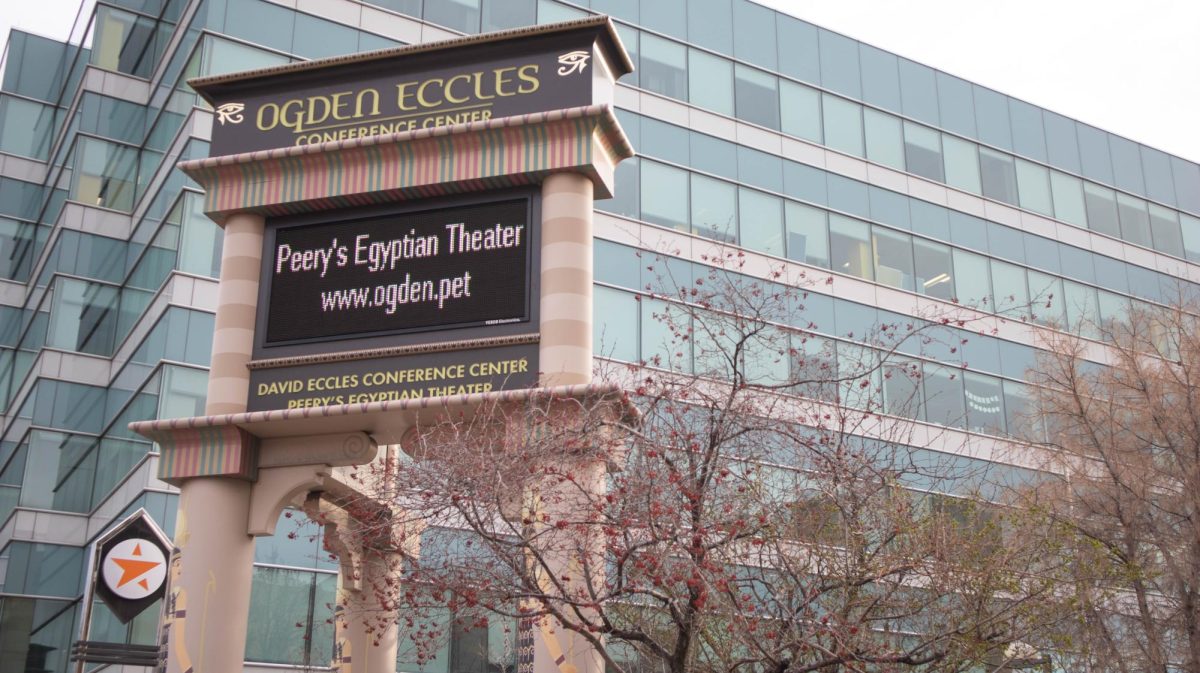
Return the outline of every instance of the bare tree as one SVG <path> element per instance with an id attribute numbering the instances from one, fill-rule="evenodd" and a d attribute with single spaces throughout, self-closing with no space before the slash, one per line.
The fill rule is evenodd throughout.
<path id="1" fill-rule="evenodd" d="M 1082 670 L 1132 672 L 1200 671 L 1200 388 L 1200 307 L 1186 300 L 1170 308 L 1133 309 L 1126 320 L 1095 327 L 1105 345 L 1065 335 L 1052 340 L 1033 377 L 1039 385 L 1036 430 L 1049 439 L 1051 470 L 1065 477 L 1047 482 L 1029 493 L 1032 509 L 1045 512 L 1064 534 L 1071 536 L 1072 584 L 1066 592 L 1078 611 L 1070 641 L 1077 657 L 1071 662 Z"/>
<path id="2" fill-rule="evenodd" d="M 591 643 L 611 671 L 714 671 L 957 671 L 1019 667 L 1035 660 L 1022 649 L 1052 616 L 1044 598 L 1056 588 L 1041 538 L 1022 534 L 1025 513 L 986 503 L 987 472 L 943 453 L 914 451 L 914 441 L 954 443 L 936 429 L 881 412 L 918 404 L 920 369 L 895 356 L 902 345 L 938 338 L 938 325 L 965 321 L 956 312 L 879 326 L 836 348 L 805 319 L 803 282 L 767 283 L 735 274 L 741 257 L 731 252 L 705 277 L 679 284 L 664 276 L 661 293 L 643 295 L 663 342 L 641 362 L 601 364 L 597 377 L 613 384 L 577 396 L 534 395 L 521 404 L 494 403 L 423 426 L 404 440 L 405 459 L 360 479 L 374 502 L 388 503 L 396 514 L 385 521 L 370 516 L 360 535 L 378 537 L 380 524 L 408 536 L 424 530 L 420 556 L 408 559 L 394 580 L 404 588 L 398 606 L 420 657 L 430 654 L 441 634 L 419 615 L 431 605 L 448 606 L 460 619 L 477 627 L 496 614 L 569 631 Z"/>

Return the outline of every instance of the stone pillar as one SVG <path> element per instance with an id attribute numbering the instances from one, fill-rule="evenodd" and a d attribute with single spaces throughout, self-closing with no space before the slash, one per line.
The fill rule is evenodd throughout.
<path id="1" fill-rule="evenodd" d="M 541 536 L 549 545 L 540 551 L 549 568 L 549 574 L 558 578 L 563 590 L 575 600 L 586 601 L 588 596 L 587 582 L 603 587 L 604 581 L 604 559 L 605 541 L 601 530 L 593 525 L 583 529 L 572 526 L 562 531 Z M 583 512 L 587 512 L 592 498 L 603 497 L 605 491 L 606 467 L 604 461 L 582 457 L 564 458 L 560 468 L 561 472 L 575 474 L 576 484 L 567 485 L 557 478 L 547 478 L 526 497 L 533 507 L 548 516 L 550 523 L 561 520 L 577 521 Z M 601 653 L 586 639 L 577 633 L 563 629 L 557 621 L 547 617 L 534 624 L 535 630 L 532 673 L 603 673 L 605 666 Z M 588 574 L 585 578 L 583 557 L 588 557 Z M 581 487 L 588 495 L 580 493 Z"/>
<path id="2" fill-rule="evenodd" d="M 396 587 L 393 576 L 398 570 L 392 565 L 401 563 L 400 554 L 384 551 L 364 550 L 358 566 L 361 577 L 348 577 L 345 571 L 339 572 L 335 626 L 335 654 L 332 666 L 340 673 L 395 673 L 400 631 L 395 604 Z"/>
<path id="3" fill-rule="evenodd" d="M 225 223 L 218 301 L 207 395 L 206 415 L 214 415 L 245 412 L 247 406 L 249 387 L 249 371 L 246 366 L 252 354 L 262 256 L 265 220 L 261 215 L 250 213 L 237 213 L 228 217 Z"/>
<path id="4" fill-rule="evenodd" d="M 215 460 L 208 461 L 205 472 L 174 481 L 180 486 L 180 501 L 175 545 L 180 549 L 178 581 L 171 587 L 175 607 L 169 616 L 168 673 L 228 673 L 243 670 L 255 540 L 247 531 L 253 476 L 256 470 L 257 446 L 244 433 L 231 433 L 223 437 Z M 246 411 L 249 372 L 245 364 L 251 360 L 265 219 L 253 213 L 236 213 L 226 220 L 206 413 L 211 416 Z"/>
<path id="5" fill-rule="evenodd" d="M 240 479 L 217 477 L 188 479 L 182 484 L 175 545 L 180 549 L 179 574 L 171 589 L 175 605 L 170 618 L 167 660 L 167 673 L 222 673 L 242 671 L 245 648 L 254 551 L 253 538 L 245 531 L 252 484 Z"/>
<path id="6" fill-rule="evenodd" d="M 540 368 L 542 372 L 541 384 L 547 386 L 590 383 L 592 377 L 593 265 L 592 249 L 593 227 L 593 182 L 581 173 L 563 172 L 550 175 L 542 184 Z M 548 618 L 526 626 L 533 629 L 533 673 L 603 673 L 603 660 L 590 643 Z M 550 515 L 551 520 L 576 518 L 586 504 L 578 502 L 578 494 L 566 495 L 558 483 L 535 484 L 526 494 L 526 503 Z M 588 554 L 592 547 L 588 535 L 575 531 L 569 536 L 551 535 L 557 548 L 544 550 L 556 576 L 580 576 L 580 552 Z M 604 464 L 574 465 L 580 478 L 595 482 L 593 490 L 602 495 L 604 486 Z M 603 568 L 602 555 L 591 567 Z"/>
<path id="7" fill-rule="evenodd" d="M 540 335 L 539 359 L 543 385 L 585 384 L 591 382 L 592 364 L 593 259 L 592 254 L 593 216 L 593 183 L 584 174 L 566 172 L 549 175 L 542 184 L 542 209 Z"/>

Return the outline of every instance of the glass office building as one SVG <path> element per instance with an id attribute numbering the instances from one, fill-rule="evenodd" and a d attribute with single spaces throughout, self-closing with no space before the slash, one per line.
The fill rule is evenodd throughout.
<path id="1" fill-rule="evenodd" d="M 832 272 L 839 282 L 810 296 L 804 317 L 828 337 L 815 343 L 849 366 L 861 355 L 853 336 L 880 322 L 915 320 L 895 311 L 918 297 L 1002 313 L 1042 304 L 1036 322 L 1093 336 L 1099 322 L 1119 318 L 1133 306 L 1168 302 L 1200 277 L 1200 166 L 744 0 L 85 0 L 67 44 L 14 30 L 4 53 L 0 114 L 0 671 L 67 671 L 70 643 L 79 636 L 88 546 L 116 520 L 145 507 L 171 535 L 177 501 L 172 488 L 158 480 L 156 447 L 126 430 L 128 421 L 202 414 L 222 236 L 202 213 L 202 194 L 174 165 L 207 154 L 212 114 L 184 82 L 189 78 L 602 13 L 611 15 L 638 69 L 617 85 L 619 116 L 639 155 L 618 167 L 616 198 L 597 203 L 595 312 L 597 352 L 616 361 L 648 360 L 662 350 L 651 316 L 658 300 L 637 300 L 657 279 L 639 256 L 639 243 L 664 240 L 681 253 L 665 261 L 677 281 L 703 272 L 704 260 L 689 255 L 691 236 L 732 242 L 756 258 Z M 246 670 L 326 665 L 332 645 L 331 607 L 337 575 L 319 540 L 288 525 L 258 542 Z M 1011 433 L 1029 395 L 1023 378 L 1037 351 L 1028 340 L 1005 333 L 971 336 L 958 348 L 931 346 L 907 354 L 922 371 L 918 404 L 889 405 L 889 385 L 878 386 L 885 410 L 949 426 L 964 437 Z M 424 673 L 482 673 L 511 667 L 512 632 L 497 624 L 489 630 L 453 631 L 440 656 L 420 665 L 400 655 L 399 669 Z M 90 637 L 114 642 L 153 643 L 157 611 L 123 625 L 97 605 Z"/>

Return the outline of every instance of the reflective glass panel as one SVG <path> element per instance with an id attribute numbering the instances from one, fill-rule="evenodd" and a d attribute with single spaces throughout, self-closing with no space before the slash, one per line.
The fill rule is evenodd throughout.
<path id="1" fill-rule="evenodd" d="M 1028 290 L 1025 269 L 1015 265 L 995 259 L 991 259 L 990 263 L 994 292 L 994 308 L 996 312 L 1016 318 L 1026 316 L 1030 313 Z"/>
<path id="2" fill-rule="evenodd" d="M 1009 118 L 1007 96 L 982 86 L 972 85 L 975 108 L 978 137 L 981 142 L 1010 151 L 1012 150 L 1011 128 Z"/>
<path id="3" fill-rule="evenodd" d="M 819 65 L 818 32 L 816 27 L 786 14 L 778 14 L 776 18 L 778 39 L 779 67 L 781 73 L 808 83 L 817 84 L 821 82 Z"/>
<path id="4" fill-rule="evenodd" d="M 1120 232 L 1114 191 L 1085 181 L 1083 187 L 1088 227 L 1092 230 L 1115 237 L 1120 238 Z"/>
<path id="5" fill-rule="evenodd" d="M 1083 227 L 1087 227 L 1087 217 L 1083 193 L 1083 186 L 1082 181 L 1075 177 L 1056 171 L 1051 171 L 1050 176 L 1054 207 L 1055 211 L 1054 216 L 1060 220 Z"/>
<path id="6" fill-rule="evenodd" d="M 820 53 L 821 84 L 826 88 L 853 98 L 861 98 L 860 74 L 857 41 L 827 30 L 818 28 L 818 38 Z"/>
<path id="7" fill-rule="evenodd" d="M 688 38 L 690 42 L 727 54 L 732 53 L 733 45 L 733 28 L 731 0 L 691 0 L 687 5 L 688 23 Z"/>
<path id="8" fill-rule="evenodd" d="M 638 359 L 638 302 L 633 294 L 602 286 L 595 286 L 594 291 L 594 328 L 593 340 L 597 355 L 635 363 Z"/>
<path id="9" fill-rule="evenodd" d="M 842 342 L 837 342 L 837 361 L 838 377 L 842 380 L 840 401 L 847 406 L 859 409 L 870 410 L 878 409 L 880 402 L 881 375 L 876 354 L 872 349 Z"/>
<path id="10" fill-rule="evenodd" d="M 1002 386 L 1000 379 L 972 372 L 964 372 L 964 378 L 967 413 L 967 426 L 970 430 L 995 434 L 1003 434 L 1005 427 Z"/>
<path id="11" fill-rule="evenodd" d="M 865 223 L 839 215 L 830 213 L 829 218 L 831 261 L 831 268 L 836 271 L 871 280 L 873 276 L 873 268 L 869 237 L 869 226 Z"/>
<path id="12" fill-rule="evenodd" d="M 1184 257 L 1184 251 L 1177 211 L 1155 204 L 1150 202 L 1149 207 L 1150 222 L 1153 238 L 1153 247 L 1157 250 L 1179 257 Z"/>
<path id="13" fill-rule="evenodd" d="M 913 198 L 910 202 L 910 218 L 913 231 L 942 241 L 950 240 L 949 211 L 944 207 Z"/>
<path id="14" fill-rule="evenodd" d="M 1049 171 L 1045 167 L 1020 159 L 1016 159 L 1016 174 L 1019 197 L 1021 207 L 1049 216 L 1053 216 L 1053 206 L 1049 181 Z"/>
<path id="15" fill-rule="evenodd" d="M 787 235 L 787 255 L 791 259 L 826 268 L 830 266 L 828 232 L 826 220 L 826 211 L 790 201 L 785 204 Z"/>
<path id="16" fill-rule="evenodd" d="M 947 185 L 975 194 L 982 192 L 977 144 L 943 133 L 943 144 L 945 168 L 945 181 Z"/>
<path id="17" fill-rule="evenodd" d="M 1200 165 L 1177 157 L 1171 157 L 1171 167 L 1174 180 L 1174 189 L 1179 208 L 1195 214 L 1200 214 Z"/>
<path id="18" fill-rule="evenodd" d="M 914 243 L 915 277 L 915 288 L 917 292 L 945 300 L 951 300 L 954 296 L 954 282 L 950 248 L 942 244 L 915 238 Z"/>
<path id="19" fill-rule="evenodd" d="M 1040 324 L 1057 327 L 1066 327 L 1066 314 L 1062 280 L 1057 277 L 1030 270 L 1028 274 L 1028 279 L 1033 320 Z"/>
<path id="20" fill-rule="evenodd" d="M 1064 282 L 1064 296 L 1068 327 L 1073 332 L 1089 338 L 1098 338 L 1100 322 L 1097 298 L 1095 288 L 1068 280 Z"/>
<path id="21" fill-rule="evenodd" d="M 1031 441 L 1043 441 L 1045 437 L 1043 426 L 1039 416 L 1034 411 L 1029 386 L 1009 380 L 1004 380 L 1002 384 L 1004 396 L 1005 419 L 1009 435 Z"/>
<path id="22" fill-rule="evenodd" d="M 1074 127 L 1074 121 L 1050 111 L 1043 111 L 1048 160 L 1050 164 L 1076 174 L 1080 173 L 1080 164 L 1078 144 Z"/>
<path id="23" fill-rule="evenodd" d="M 687 52 L 685 47 L 681 44 L 642 32 L 640 42 L 640 83 L 643 88 L 680 100 L 687 100 Z"/>
<path id="24" fill-rule="evenodd" d="M 838 175 L 834 173 L 825 173 L 828 192 L 828 204 L 831 209 L 845 212 L 865 218 L 870 218 L 868 187 L 865 183 Z"/>
<path id="25" fill-rule="evenodd" d="M 1176 198 L 1170 164 L 1170 157 L 1163 152 L 1141 145 L 1140 150 L 1145 181 L 1147 189 L 1146 195 L 1151 199 L 1171 205 L 1176 205 Z"/>
<path id="26" fill-rule="evenodd" d="M 817 90 L 782 78 L 779 83 L 780 87 L 781 127 L 783 132 L 820 144 L 822 139 L 820 95 Z"/>
<path id="27" fill-rule="evenodd" d="M 1021 231 L 998 223 L 988 221 L 987 230 L 990 254 L 999 257 L 1020 263 L 1024 263 L 1025 259 L 1024 252 L 1024 243 Z"/>
<path id="28" fill-rule="evenodd" d="M 934 69 L 901 57 L 899 61 L 899 70 L 904 114 L 920 121 L 937 126 L 940 122 L 938 100 L 939 96 Z"/>
<path id="29" fill-rule="evenodd" d="M 535 0 L 484 0 L 482 24 L 482 32 L 513 28 L 536 24 L 536 5 Z"/>
<path id="30" fill-rule="evenodd" d="M 976 133 L 973 96 L 970 83 L 957 77 L 941 72 L 936 72 L 936 79 L 940 120 L 940 125 L 950 131 L 968 137 L 975 137 Z"/>
<path id="31" fill-rule="evenodd" d="M 1013 150 L 1019 154 L 1043 162 L 1047 160 L 1046 140 L 1045 136 L 1041 109 L 1017 99 L 1009 98 L 1009 108 L 1013 134 Z"/>
<path id="32" fill-rule="evenodd" d="M 1017 186 L 1013 158 L 1009 155 L 994 151 L 985 147 L 980 147 L 980 171 L 984 196 L 1015 205 L 1018 204 Z"/>
<path id="33" fill-rule="evenodd" d="M 120 210 L 128 210 L 132 207 L 137 173 L 137 151 L 131 147 L 109 143 L 92 138 L 80 137 L 75 150 L 75 159 L 70 198 L 89 204 Z"/>
<path id="34" fill-rule="evenodd" d="M 1117 323 L 1127 323 L 1130 309 L 1130 301 L 1127 297 L 1102 290 L 1098 290 L 1098 299 L 1099 313 L 1103 328 L 1103 333 L 1108 334 L 1112 333 Z"/>
<path id="35" fill-rule="evenodd" d="M 905 121 L 904 125 L 906 166 L 909 172 L 940 182 L 944 182 L 943 164 L 940 133 L 926 127 Z"/>
<path id="36" fill-rule="evenodd" d="M 640 181 L 639 160 L 636 156 L 622 161 L 616 168 L 614 179 L 615 185 L 614 191 L 615 195 L 612 199 L 597 201 L 597 208 L 624 216 L 636 218 L 640 217 Z"/>
<path id="37" fill-rule="evenodd" d="M 955 297 L 959 303 L 987 310 L 991 303 L 990 297 L 992 293 L 990 288 L 987 258 L 955 248 L 953 254 Z"/>
<path id="38" fill-rule="evenodd" d="M 689 136 L 687 129 L 651 118 L 641 118 L 641 144 L 638 149 L 642 154 L 664 159 L 671 162 L 686 165 L 690 163 Z"/>
<path id="39" fill-rule="evenodd" d="M 1116 187 L 1128 191 L 1140 194 L 1146 194 L 1141 157 L 1138 145 L 1130 140 L 1109 134 L 1109 143 Z"/>
<path id="40" fill-rule="evenodd" d="M 736 145 L 738 176 L 740 181 L 773 191 L 782 191 L 782 160 L 779 156 L 760 151 L 743 145 Z"/>
<path id="41" fill-rule="evenodd" d="M 913 249 L 911 236 L 877 226 L 872 228 L 875 262 L 875 277 L 877 282 L 910 291 L 914 290 Z"/>
<path id="42" fill-rule="evenodd" d="M 900 119 L 891 115 L 869 108 L 864 108 L 864 124 L 866 151 L 866 159 L 900 170 L 904 170 L 904 144 Z"/>
<path id="43" fill-rule="evenodd" d="M 862 157 L 864 153 L 862 132 L 861 105 L 827 94 L 822 94 L 822 102 L 825 144 L 830 148 L 856 156 Z"/>
<path id="44" fill-rule="evenodd" d="M 1121 226 L 1122 238 L 1130 242 L 1149 247 L 1151 246 L 1150 224 L 1145 201 L 1118 192 L 1117 197 L 1118 214 Z"/>
<path id="45" fill-rule="evenodd" d="M 896 356 L 883 363 L 882 380 L 882 394 L 885 413 L 901 417 L 922 420 L 923 416 L 921 388 L 922 366 L 919 360 Z"/>
<path id="46" fill-rule="evenodd" d="M 930 422 L 955 427 L 964 427 L 966 411 L 964 404 L 963 384 L 958 370 L 926 363 L 924 370 L 923 385 L 924 383 L 926 419 Z"/>
<path id="47" fill-rule="evenodd" d="M 748 0 L 733 0 L 734 54 L 737 58 L 774 70 L 777 66 L 776 33 L 775 21 L 776 12 L 768 8 Z"/>
<path id="48" fill-rule="evenodd" d="M 649 365 L 671 370 L 688 372 L 692 369 L 691 340 L 684 341 L 682 337 L 690 333 L 690 317 L 686 311 L 668 303 L 657 299 L 642 298 L 639 304 L 641 311 L 641 358 Z"/>
<path id="49" fill-rule="evenodd" d="M 862 99 L 865 103 L 891 110 L 899 111 L 901 107 L 901 92 L 897 62 L 897 56 L 869 45 L 860 43 L 859 48 L 863 95 Z"/>
<path id="50" fill-rule="evenodd" d="M 307 664 L 310 621 L 311 596 L 314 573 L 308 572 L 260 567 L 255 569 L 250 601 L 250 614 L 245 656 L 247 660 L 286 664 Z"/>
<path id="51" fill-rule="evenodd" d="M 686 0 L 656 0 L 652 2 L 641 2 L 639 23 L 647 28 L 682 39 L 687 39 L 687 21 Z"/>
<path id="52" fill-rule="evenodd" d="M 740 242 L 743 247 L 782 257 L 784 253 L 782 199 L 754 190 L 739 187 Z"/>
<path id="53" fill-rule="evenodd" d="M 1059 254 L 1062 268 L 1064 275 L 1086 282 L 1092 283 L 1096 282 L 1095 270 L 1093 260 L 1095 256 L 1089 251 L 1059 243 Z"/>
<path id="54" fill-rule="evenodd" d="M 731 242 L 735 241 L 738 229 L 737 216 L 737 191 L 733 184 L 692 173 L 691 177 L 692 211 L 692 229 L 694 233 L 703 236 Z"/>
<path id="55" fill-rule="evenodd" d="M 688 228 L 688 173 L 680 169 L 649 161 L 642 161 L 641 166 L 641 216 L 645 221 L 685 230 Z"/>
<path id="56" fill-rule="evenodd" d="M 699 50 L 691 49 L 689 53 L 689 68 L 688 72 L 689 82 L 690 102 L 694 105 L 708 109 L 721 114 L 734 116 L 733 66 L 731 61 Z"/>
<path id="57" fill-rule="evenodd" d="M 773 129 L 779 130 L 779 104 L 777 88 L 777 78 L 763 71 L 737 64 L 735 70 L 735 87 L 737 115 L 740 119 Z"/>
<path id="58" fill-rule="evenodd" d="M 1185 255 L 1188 260 L 1195 262 L 1200 262 L 1200 219 L 1186 214 L 1180 214 L 1181 234 Z"/>
<path id="59" fill-rule="evenodd" d="M 358 49 L 358 30 L 302 13 L 296 13 L 292 47 L 291 52 L 310 58 L 318 58 L 355 53 Z M 479 19 L 478 0 L 468 0 L 473 7 L 460 18 L 471 23 L 462 27 L 451 26 L 457 30 L 474 33 L 479 31 Z M 435 4 L 460 7 L 467 9 L 467 5 L 459 4 L 464 0 L 452 0 Z"/>
<path id="60" fill-rule="evenodd" d="M 1112 165 L 1108 144 L 1108 134 L 1103 131 L 1081 123 L 1076 123 L 1077 136 L 1079 143 L 1082 173 L 1087 178 L 1109 184 L 1114 183 Z"/>

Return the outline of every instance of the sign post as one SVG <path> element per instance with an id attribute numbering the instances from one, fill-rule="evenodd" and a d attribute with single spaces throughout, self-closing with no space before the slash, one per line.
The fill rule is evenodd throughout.
<path id="1" fill-rule="evenodd" d="M 271 535 L 282 508 L 299 505 L 330 523 L 348 515 L 340 506 L 356 493 L 341 469 L 379 459 L 378 444 L 396 444 L 414 425 L 454 408 L 465 414 L 486 402 L 517 402 L 541 394 L 588 396 L 612 394 L 612 387 L 592 386 L 592 199 L 610 197 L 616 163 L 634 154 L 611 109 L 614 82 L 633 67 L 607 17 L 597 17 L 189 81 L 214 109 L 212 157 L 179 165 L 206 189 L 206 212 L 226 229 L 206 416 L 130 424 L 162 447 L 159 476 L 182 490 L 176 540 L 178 576 L 166 618 L 163 658 L 170 673 L 224 673 L 239 669 L 244 651 L 254 535 Z M 354 610 L 380 609 L 377 587 L 409 540 L 372 544 L 326 535 L 340 558 L 337 670 L 394 672 L 396 638 L 374 639 L 351 622 Z M 546 622 L 534 639 L 533 671 L 601 673 L 599 656 Z"/>
<path id="2" fill-rule="evenodd" d="M 81 672 L 87 663 L 120 664 L 138 666 L 155 665 L 157 658 L 157 647 L 98 641 L 91 640 L 91 623 L 95 600 L 100 599 L 121 624 L 126 624 L 165 596 L 168 572 L 168 562 L 172 549 L 170 541 L 144 509 L 139 509 L 97 539 L 94 543 L 80 632 L 82 638 L 73 645 L 71 658 L 77 662 L 76 670 Z"/>

